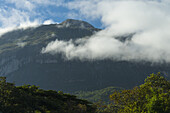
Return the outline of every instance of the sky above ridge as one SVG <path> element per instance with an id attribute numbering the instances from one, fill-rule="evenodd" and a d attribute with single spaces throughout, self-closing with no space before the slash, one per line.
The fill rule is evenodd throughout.
<path id="1" fill-rule="evenodd" d="M 71 2 L 73 2 L 73 0 L 0 0 L 0 34 L 2 31 L 2 33 L 11 29 L 15 27 L 26 27 L 38 25 L 42 24 L 59 23 L 67 19 L 78 19 L 87 21 L 97 27 L 101 28 L 102 26 L 100 20 L 97 19 L 93 20 L 95 19 L 86 18 L 85 16 L 81 15 L 79 15 L 79 11 L 76 9 L 72 9 L 71 6 Z"/>
<path id="2" fill-rule="evenodd" d="M 62 54 L 69 60 L 73 59 L 88 60 L 101 60 L 105 59 L 122 60 L 140 61 L 161 62 L 170 62 L 170 31 L 169 33 L 170 25 L 170 0 L 0 0 L 0 35 L 8 31 L 18 28 L 26 28 L 31 26 L 35 26 L 44 24 L 59 23 L 69 18 L 87 21 L 94 26 L 98 28 L 103 28 L 103 30 L 97 33 L 90 37 L 76 40 L 77 41 L 67 41 L 57 40 L 50 43 L 43 49 L 42 53 Z M 132 33 L 134 34 L 131 40 L 128 40 L 124 42 L 119 41 L 115 37 L 117 36 L 130 34 Z"/>

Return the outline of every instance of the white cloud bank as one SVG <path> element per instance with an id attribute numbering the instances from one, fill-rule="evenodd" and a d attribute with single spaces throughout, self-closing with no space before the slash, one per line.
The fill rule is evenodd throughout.
<path id="1" fill-rule="evenodd" d="M 67 8 L 78 10 L 81 16 L 85 18 L 92 19 L 97 19 L 95 18 L 101 19 L 101 21 L 106 28 L 102 31 L 101 31 L 90 37 L 76 40 L 77 41 L 61 41 L 57 40 L 52 42 L 48 44 L 46 48 L 43 48 L 42 53 L 62 54 L 68 59 L 73 59 L 77 58 L 83 60 L 100 60 L 104 59 L 123 60 L 139 61 L 162 62 L 170 62 L 170 14 L 169 12 L 170 8 L 170 4 L 169 0 L 92 0 L 76 0 L 69 3 Z M 130 41 L 122 42 L 114 38 L 115 36 L 120 35 L 128 34 L 129 33 L 136 33 Z"/>
<path id="2" fill-rule="evenodd" d="M 42 24 L 48 24 L 55 23 L 51 20 L 48 20 L 43 22 L 43 20 L 40 14 L 36 9 L 43 6 L 43 7 L 50 6 L 52 5 L 58 7 L 56 6 L 62 5 L 63 1 L 64 0 L 3 0 L 5 1 L 1 3 L 0 8 L 0 36 L 4 35 L 3 34 L 13 30 L 20 29 L 25 29 L 31 27 L 36 27 Z"/>
<path id="3" fill-rule="evenodd" d="M 43 25 L 48 25 L 56 23 L 52 20 L 45 20 L 43 23 Z"/>
<path id="4" fill-rule="evenodd" d="M 0 11 L 0 25 L 1 23 L 0 30 L 0 36 L 7 32 L 11 31 L 15 29 L 25 29 L 29 27 L 35 27 L 39 25 L 40 25 L 40 20 L 36 19 L 32 21 L 31 21 L 28 13 L 23 11 L 18 10 L 14 8 L 10 8 L 6 9 L 5 8 L 1 8 Z"/>

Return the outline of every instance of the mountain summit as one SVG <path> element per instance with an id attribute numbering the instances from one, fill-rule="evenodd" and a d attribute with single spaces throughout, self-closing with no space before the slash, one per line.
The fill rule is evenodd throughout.
<path id="1" fill-rule="evenodd" d="M 68 19 L 66 20 L 61 23 L 57 25 L 60 27 L 69 27 L 74 28 L 87 29 L 95 29 L 94 26 L 93 26 L 90 24 L 86 22 L 81 20 Z"/>

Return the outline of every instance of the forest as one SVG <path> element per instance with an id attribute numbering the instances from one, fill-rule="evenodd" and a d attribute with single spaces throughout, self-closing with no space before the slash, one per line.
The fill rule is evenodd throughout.
<path id="1" fill-rule="evenodd" d="M 97 102 L 96 99 L 93 103 L 88 100 L 83 99 L 74 95 L 66 94 L 61 91 L 47 90 L 40 89 L 38 86 L 32 85 L 15 86 L 15 83 L 10 83 L 6 81 L 6 77 L 0 77 L 0 112 L 5 113 L 169 113 L 170 109 L 170 81 L 165 78 L 160 72 L 156 74 L 151 74 L 145 79 L 144 83 L 131 89 L 114 88 L 112 87 L 107 88 L 102 91 L 100 90 L 95 93 L 99 96 L 101 95 L 96 93 L 102 93 L 101 100 Z M 106 92 L 111 90 L 113 90 L 109 96 L 110 99 L 109 102 L 101 101 L 106 99 L 103 94 L 109 95 Z M 93 92 L 89 92 L 86 94 L 90 94 Z M 92 97 L 95 98 L 95 96 Z"/>

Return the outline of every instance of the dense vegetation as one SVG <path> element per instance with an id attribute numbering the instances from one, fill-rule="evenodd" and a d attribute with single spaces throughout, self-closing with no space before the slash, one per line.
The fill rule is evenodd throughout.
<path id="1" fill-rule="evenodd" d="M 5 77 L 1 77 L 0 80 L 0 112 L 5 113 L 94 113 L 95 111 L 95 107 L 93 107 L 91 103 L 85 100 L 77 99 L 76 96 L 74 96 L 67 94 L 63 94 L 62 92 L 58 92 L 50 90 L 42 90 L 35 86 L 26 85 L 22 86 L 16 86 L 12 83 L 10 83 L 6 82 L 6 78 Z"/>
<path id="2" fill-rule="evenodd" d="M 137 86 L 132 89 L 127 90 L 118 88 L 110 87 L 100 90 L 83 94 L 83 92 L 79 92 L 79 96 L 81 93 L 83 98 L 85 95 L 87 99 L 95 99 L 93 98 L 102 99 L 106 99 L 104 95 L 108 95 L 107 91 L 113 94 L 110 95 L 110 103 L 102 103 L 100 102 L 93 104 L 88 101 L 76 98 L 76 96 L 65 94 L 51 90 L 46 90 L 40 89 L 36 86 L 27 85 L 21 86 L 16 86 L 12 83 L 6 82 L 6 77 L 0 77 L 0 112 L 5 113 L 169 113 L 170 109 L 170 82 L 159 73 L 153 74 L 146 78 L 144 84 Z"/>
<path id="3" fill-rule="evenodd" d="M 101 101 L 107 103 L 109 103 L 110 99 L 109 96 L 114 93 L 114 92 L 122 89 L 122 88 L 110 86 L 111 87 L 104 88 L 104 89 L 89 91 L 77 91 L 74 93 L 73 94 L 82 99 L 85 99 L 91 102 L 97 102 Z"/>
<path id="4" fill-rule="evenodd" d="M 99 109 L 98 110 L 99 113 L 122 113 L 169 113 L 170 111 L 170 81 L 166 80 L 163 76 L 159 75 L 161 74 L 159 73 L 155 74 L 152 74 L 148 77 L 145 79 L 145 83 L 139 86 L 129 90 L 116 91 L 111 95 L 110 96 L 112 103 L 108 105 L 102 105 L 98 104 Z"/>

